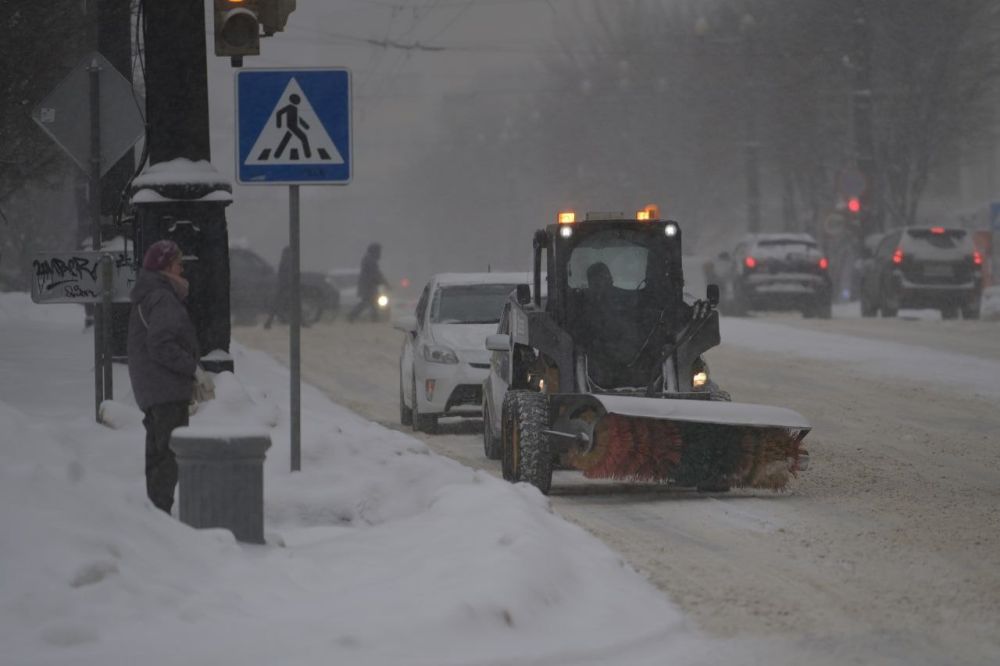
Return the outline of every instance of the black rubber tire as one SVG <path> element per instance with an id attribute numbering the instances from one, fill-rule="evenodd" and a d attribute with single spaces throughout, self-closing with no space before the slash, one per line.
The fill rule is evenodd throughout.
<path id="1" fill-rule="evenodd" d="M 412 411 L 412 426 L 414 431 L 432 434 L 437 433 L 438 423 L 438 416 L 429 414 L 421 414 L 419 410 L 415 378 L 415 372 L 411 382 L 411 394 L 413 406 Z"/>
<path id="2" fill-rule="evenodd" d="M 500 438 L 493 432 L 492 423 L 492 417 L 489 411 L 488 404 L 484 397 L 483 404 L 483 434 L 484 454 L 487 459 L 494 460 L 500 460 L 502 455 Z"/>
<path id="3" fill-rule="evenodd" d="M 545 394 L 522 390 L 507 391 L 504 401 L 502 435 L 502 455 L 504 478 L 510 481 L 522 480 L 534 486 L 547 495 L 552 487 L 553 459 L 548 436 L 543 431 L 548 428 L 549 417 L 548 400 Z"/>
<path id="4" fill-rule="evenodd" d="M 400 373 L 399 388 L 400 423 L 404 426 L 412 426 L 413 422 L 413 410 L 405 405 L 403 393 L 403 385 L 402 376 Z"/>
<path id="5" fill-rule="evenodd" d="M 501 409 L 501 431 L 500 435 L 501 447 L 501 469 L 503 478 L 513 484 L 520 480 L 520 472 L 518 459 L 519 449 L 515 450 L 516 443 L 514 440 L 516 419 L 514 401 L 511 390 L 505 393 Z"/>
<path id="6" fill-rule="evenodd" d="M 980 309 L 978 305 L 970 305 L 968 306 L 963 306 L 961 309 L 962 318 L 965 320 L 978 320 L 980 317 Z"/>
<path id="7" fill-rule="evenodd" d="M 882 293 L 881 315 L 885 318 L 897 317 L 899 307 L 898 304 L 898 297 L 892 296 L 888 293 L 889 289 L 884 287 Z"/>
<path id="8" fill-rule="evenodd" d="M 325 308 L 322 297 L 317 294 L 303 293 L 301 296 L 301 310 L 300 321 L 302 326 L 308 326 L 318 322 L 322 319 Z"/>
<path id="9" fill-rule="evenodd" d="M 878 307 L 869 303 L 863 294 L 860 298 L 860 304 L 861 316 L 864 318 L 870 318 L 875 317 L 878 313 Z"/>
<path id="10" fill-rule="evenodd" d="M 820 319 L 832 319 L 832 303 L 828 301 L 823 301 L 816 304 L 815 314 Z"/>

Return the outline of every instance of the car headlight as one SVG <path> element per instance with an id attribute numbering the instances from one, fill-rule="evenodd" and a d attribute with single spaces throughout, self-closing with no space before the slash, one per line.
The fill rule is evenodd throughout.
<path id="1" fill-rule="evenodd" d="M 386 308 L 389 304 L 389 300 L 388 296 L 384 295 L 379 295 L 377 299 L 377 303 L 378 307 L 382 308 Z"/>
<path id="2" fill-rule="evenodd" d="M 457 356 L 454 351 L 447 347 L 439 345 L 423 345 L 423 356 L 426 361 L 434 363 L 455 364 L 459 362 Z"/>

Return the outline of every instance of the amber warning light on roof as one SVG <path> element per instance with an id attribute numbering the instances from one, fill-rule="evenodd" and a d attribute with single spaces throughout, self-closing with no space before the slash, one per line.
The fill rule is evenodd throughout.
<path id="1" fill-rule="evenodd" d="M 658 219 L 659 215 L 658 208 L 655 204 L 649 204 L 641 210 L 636 213 L 636 219 L 640 221 L 648 221 Z"/>
<path id="2" fill-rule="evenodd" d="M 559 224 L 571 224 L 575 223 L 575 212 L 571 211 L 560 211 L 557 216 L 557 220 Z"/>

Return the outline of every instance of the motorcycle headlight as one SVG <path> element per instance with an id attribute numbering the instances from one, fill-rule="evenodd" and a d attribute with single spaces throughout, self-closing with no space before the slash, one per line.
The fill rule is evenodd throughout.
<path id="1" fill-rule="evenodd" d="M 439 345 L 423 345 L 423 356 L 426 361 L 434 363 L 455 364 L 459 362 L 457 356 L 454 351 L 447 347 Z"/>

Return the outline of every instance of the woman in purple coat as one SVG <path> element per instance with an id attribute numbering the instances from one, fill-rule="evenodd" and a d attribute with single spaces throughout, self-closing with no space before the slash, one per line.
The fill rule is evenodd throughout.
<path id="1" fill-rule="evenodd" d="M 130 317 L 127 349 L 129 374 L 136 403 L 145 414 L 146 442 L 145 472 L 148 496 L 155 506 L 170 514 L 178 475 L 176 459 L 168 444 L 174 428 L 188 425 L 189 410 L 199 355 L 196 331 L 184 304 L 188 291 L 188 282 L 183 277 L 182 253 L 178 245 L 171 240 L 161 240 L 151 245 L 146 253 L 131 295 L 132 307 Z"/>

